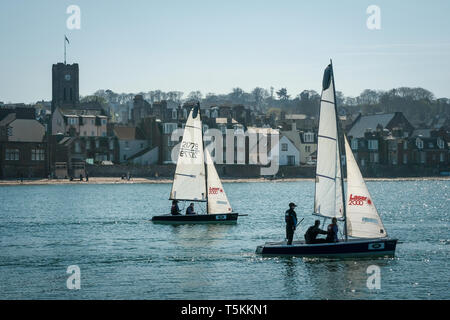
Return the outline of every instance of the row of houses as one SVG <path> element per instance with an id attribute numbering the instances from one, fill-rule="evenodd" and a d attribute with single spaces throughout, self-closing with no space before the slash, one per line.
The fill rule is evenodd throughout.
<path id="1" fill-rule="evenodd" d="M 39 176 L 74 177 L 86 174 L 85 164 L 109 165 L 114 164 L 150 165 L 155 164 L 173 164 L 177 159 L 174 150 L 181 140 L 183 129 L 193 103 L 178 104 L 172 101 L 161 101 L 151 104 L 140 95 L 136 95 L 123 122 L 117 122 L 117 117 L 108 113 L 98 100 L 79 101 L 78 64 L 70 65 L 59 63 L 52 66 L 52 103 L 40 102 L 36 109 L 22 104 L 10 105 L 0 105 L 0 177 L 35 177 Z M 274 113 L 266 114 L 243 105 L 201 105 L 200 109 L 207 146 L 211 151 L 216 163 L 256 165 L 265 165 L 270 161 L 276 161 L 282 166 L 314 166 L 317 159 L 317 133 L 318 121 L 316 117 L 299 114 Z M 356 159 L 361 167 L 381 165 L 400 166 L 417 165 L 444 168 L 449 166 L 449 130 L 448 121 L 434 123 L 431 129 L 415 129 L 401 112 L 358 116 L 344 115 L 340 116 L 342 126 L 347 135 Z M 48 104 L 52 110 L 47 112 Z"/>
<path id="2" fill-rule="evenodd" d="M 147 109 L 145 116 L 140 116 L 137 124 L 111 124 L 100 106 L 80 106 L 76 109 L 64 108 L 56 108 L 46 123 L 38 120 L 33 108 L 18 107 L 1 110 L 0 128 L 1 176 L 6 177 L 30 177 L 52 175 L 63 177 L 85 175 L 85 163 L 102 165 L 119 164 L 149 165 L 154 164 L 171 164 L 177 160 L 172 158 L 173 149 L 181 139 L 181 134 L 177 135 L 178 140 L 172 140 L 172 135 L 175 130 L 184 128 L 185 121 L 192 105 L 187 104 L 169 109 L 166 104 L 158 103 L 156 108 Z M 299 116 L 276 119 L 278 126 L 273 128 L 266 124 L 262 127 L 245 125 L 253 122 L 246 117 L 252 113 L 240 106 L 222 108 L 215 106 L 201 109 L 204 122 L 204 131 L 208 137 L 209 129 L 216 129 L 222 135 L 222 142 L 212 150 L 212 155 L 217 163 L 234 164 L 265 164 L 273 158 L 277 150 L 279 166 L 314 166 L 317 158 L 317 132 L 313 124 L 315 119 L 302 118 Z M 401 113 L 366 115 L 359 115 L 345 128 L 352 150 L 360 166 L 365 167 L 377 165 L 400 166 L 416 165 L 448 168 L 450 159 L 448 130 L 444 127 L 437 129 L 415 129 Z M 251 134 L 258 136 L 256 145 L 251 143 Z M 267 157 L 261 157 L 262 146 L 267 152 Z M 168 118 L 160 115 L 168 115 L 170 110 L 173 114 Z M 305 126 L 298 120 L 306 120 Z M 231 144 L 227 141 L 231 136 L 233 140 Z M 237 122 L 234 116 L 245 123 Z M 222 148 L 220 154 L 217 148 Z"/>

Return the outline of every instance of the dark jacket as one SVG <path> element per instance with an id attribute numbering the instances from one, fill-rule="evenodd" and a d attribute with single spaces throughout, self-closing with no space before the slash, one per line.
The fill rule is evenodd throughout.
<path id="1" fill-rule="evenodd" d="M 190 206 L 188 206 L 186 210 L 186 215 L 195 214 L 194 209 Z"/>
<path id="2" fill-rule="evenodd" d="M 332 242 L 338 242 L 338 228 L 337 224 L 329 224 L 327 230 L 327 241 Z"/>
<path id="3" fill-rule="evenodd" d="M 313 243 L 316 238 L 318 234 L 322 234 L 326 235 L 328 234 L 327 231 L 325 231 L 314 225 L 314 226 L 309 227 L 307 231 L 304 236 L 307 244 L 309 243 Z"/>
<path id="4" fill-rule="evenodd" d="M 285 213 L 285 218 L 286 226 L 290 227 L 294 227 L 295 228 L 297 224 L 297 217 L 296 212 L 292 209 L 288 209 Z"/>
<path id="5" fill-rule="evenodd" d="M 178 204 L 173 204 L 171 208 L 171 214 L 174 215 L 178 215 L 180 214 L 180 210 L 178 206 Z"/>

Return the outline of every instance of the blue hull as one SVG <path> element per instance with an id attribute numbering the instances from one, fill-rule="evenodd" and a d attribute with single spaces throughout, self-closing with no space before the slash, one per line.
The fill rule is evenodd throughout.
<path id="1" fill-rule="evenodd" d="M 270 242 L 257 247 L 256 253 L 264 255 L 290 256 L 313 257 L 340 258 L 388 256 L 394 256 L 397 242 L 397 239 L 355 239 L 344 242 L 313 244 L 306 244 L 302 241 L 296 241 L 291 245 L 287 245 L 286 242 L 270 243 Z"/>

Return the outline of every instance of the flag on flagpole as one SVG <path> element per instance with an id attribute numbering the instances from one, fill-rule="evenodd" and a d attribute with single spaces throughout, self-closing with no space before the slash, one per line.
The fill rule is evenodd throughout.
<path id="1" fill-rule="evenodd" d="M 70 45 L 70 43 L 67 37 L 65 35 L 65 42 L 66 40 L 68 44 L 69 43 Z"/>

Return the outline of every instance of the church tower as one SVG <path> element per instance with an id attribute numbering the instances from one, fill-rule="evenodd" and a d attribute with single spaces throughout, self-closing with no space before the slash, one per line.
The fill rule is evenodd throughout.
<path id="1" fill-rule="evenodd" d="M 77 63 L 71 64 L 58 63 L 52 65 L 52 113 L 57 107 L 76 108 L 79 103 L 79 67 Z"/>

